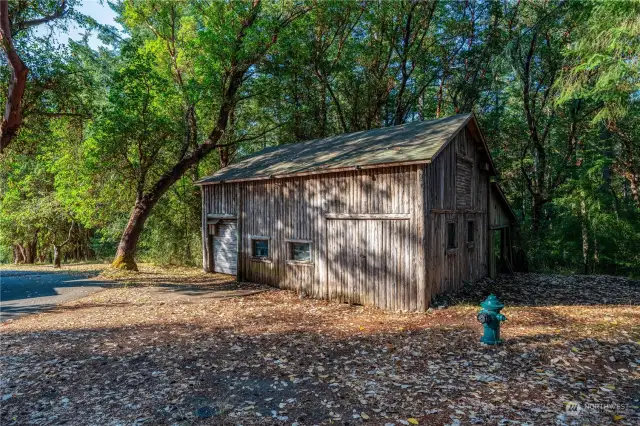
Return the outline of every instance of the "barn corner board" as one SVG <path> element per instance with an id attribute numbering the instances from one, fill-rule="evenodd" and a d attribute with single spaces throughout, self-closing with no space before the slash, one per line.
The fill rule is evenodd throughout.
<path id="1" fill-rule="evenodd" d="M 433 296 L 459 288 L 463 282 L 496 275 L 502 266 L 511 264 L 511 235 L 515 217 L 499 186 L 489 180 L 496 170 L 474 115 L 466 114 L 425 122 L 420 122 L 268 148 L 201 180 L 202 196 L 203 268 L 207 271 L 236 275 L 238 279 L 297 291 L 312 297 L 380 307 L 387 310 L 426 311 Z"/>

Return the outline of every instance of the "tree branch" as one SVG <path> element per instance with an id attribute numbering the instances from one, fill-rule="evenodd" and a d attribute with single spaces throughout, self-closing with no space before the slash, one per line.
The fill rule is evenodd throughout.
<path id="1" fill-rule="evenodd" d="M 250 141 L 258 139 L 262 137 L 268 133 L 284 125 L 284 123 L 282 123 L 269 128 L 268 128 L 260 133 L 249 136 L 248 135 L 234 140 L 233 144 L 238 144 L 238 143 Z"/>
<path id="2" fill-rule="evenodd" d="M 63 16 L 67 13 L 66 0 L 62 0 L 60 4 L 54 13 L 46 15 L 41 18 L 25 21 L 20 23 L 16 26 L 15 33 L 16 34 L 21 31 L 29 28 L 35 26 L 50 22 Z"/>
<path id="3" fill-rule="evenodd" d="M 8 1 L 0 1 L 0 43 L 6 55 L 11 71 L 11 76 L 5 108 L 5 112 L 0 125 L 0 153 L 7 147 L 16 136 L 23 121 L 21 106 L 26 86 L 27 77 L 29 70 L 18 54 L 14 46 L 12 36 L 8 5 Z"/>
<path id="4" fill-rule="evenodd" d="M 22 104 L 29 70 L 18 54 L 13 43 L 11 20 L 9 14 L 9 1 L 3 0 L 0 3 L 0 43 L 6 55 L 11 71 L 11 77 L 5 107 L 5 112 L 0 125 L 0 154 L 8 146 L 17 135 L 23 121 L 22 108 Z M 62 0 L 61 4 L 54 13 L 41 18 L 22 22 L 17 25 L 16 32 L 57 19 L 64 15 L 67 10 L 66 0 Z"/>

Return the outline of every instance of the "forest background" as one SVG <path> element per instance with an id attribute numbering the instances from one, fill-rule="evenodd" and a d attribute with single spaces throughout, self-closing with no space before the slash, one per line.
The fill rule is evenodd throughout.
<path id="1" fill-rule="evenodd" d="M 0 30 L 2 41 L 0 100 L 5 107 L 0 158 L 0 264 L 106 259 L 123 268 L 136 268 L 135 261 L 191 265 L 201 264 L 201 200 L 197 180 L 264 147 L 469 112 L 476 113 L 499 170 L 501 184 L 519 219 L 516 248 L 526 254 L 531 270 L 640 276 L 640 1 L 522 1 L 518 0 L 438 1 L 133 1 L 109 2 L 119 26 L 102 25 L 80 11 L 80 0 L 12 0 L 2 3 Z M 83 39 L 62 43 L 53 35 L 76 26 L 88 31 Z M 98 34 L 101 44 L 93 47 L 88 34 Z"/>

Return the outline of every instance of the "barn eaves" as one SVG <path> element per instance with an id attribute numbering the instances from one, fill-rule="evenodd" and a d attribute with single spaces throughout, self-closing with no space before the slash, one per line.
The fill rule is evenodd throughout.
<path id="1" fill-rule="evenodd" d="M 223 169 L 197 182 L 197 185 L 270 179 L 335 172 L 405 165 L 430 163 L 455 136 L 463 128 L 468 124 L 470 131 L 474 132 L 482 143 L 484 150 L 488 150 L 473 114 L 461 114 L 441 119 L 409 123 L 401 125 L 346 134 L 320 139 L 271 147 L 265 149 Z M 495 168 L 488 153 L 486 169 L 495 174 Z"/>

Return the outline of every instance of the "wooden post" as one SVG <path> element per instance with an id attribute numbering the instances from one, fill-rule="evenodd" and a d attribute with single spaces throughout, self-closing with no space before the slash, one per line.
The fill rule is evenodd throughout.
<path id="1" fill-rule="evenodd" d="M 236 210 L 237 224 L 236 228 L 237 232 L 237 252 L 236 281 L 241 281 L 244 279 L 243 268 L 243 244 L 244 240 L 243 237 L 244 211 L 244 207 L 242 201 L 242 197 L 241 188 L 242 183 L 235 184 L 236 188 L 236 204 L 237 212 Z"/>
<path id="2" fill-rule="evenodd" d="M 210 255 L 209 253 L 210 249 L 207 222 L 206 194 L 205 188 L 204 184 L 201 188 L 201 197 L 202 223 L 201 227 L 202 233 L 203 272 L 211 272 Z"/>
<path id="3" fill-rule="evenodd" d="M 417 168 L 417 183 L 416 188 L 418 192 L 415 197 L 416 206 L 415 207 L 415 214 L 417 241 L 417 247 L 415 268 L 415 272 L 417 279 L 417 310 L 424 313 L 429 306 L 431 297 L 431 290 L 427 284 L 427 275 L 426 252 L 427 248 L 425 247 L 427 239 L 425 238 L 426 226 L 425 195 L 425 166 L 420 164 Z"/>

